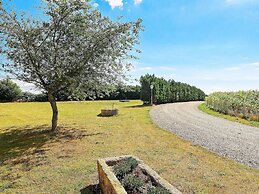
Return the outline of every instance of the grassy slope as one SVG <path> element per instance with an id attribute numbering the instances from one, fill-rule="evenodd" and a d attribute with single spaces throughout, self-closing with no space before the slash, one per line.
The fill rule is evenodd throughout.
<path id="1" fill-rule="evenodd" d="M 223 118 L 228 120 L 237 122 L 248 125 L 256 127 L 259 127 L 259 122 L 255 121 L 251 121 L 237 117 L 223 114 L 215 111 L 207 107 L 205 103 L 203 103 L 199 105 L 199 109 L 208 114 L 218 117 Z"/>
<path id="2" fill-rule="evenodd" d="M 69 102 L 59 103 L 61 129 L 59 134 L 52 134 L 47 131 L 51 113 L 48 103 L 22 103 L 0 104 L 0 191 L 15 193 L 78 193 L 80 189 L 97 182 L 96 161 L 99 158 L 129 154 L 135 155 L 142 159 L 162 176 L 182 191 L 186 192 L 207 193 L 259 193 L 259 171 L 247 167 L 209 152 L 202 148 L 181 139 L 176 136 L 153 125 L 148 114 L 150 107 L 140 107 L 141 101 L 133 101 L 129 103 L 115 103 L 120 110 L 120 115 L 112 118 L 97 117 L 101 108 L 106 107 L 113 102 Z"/>

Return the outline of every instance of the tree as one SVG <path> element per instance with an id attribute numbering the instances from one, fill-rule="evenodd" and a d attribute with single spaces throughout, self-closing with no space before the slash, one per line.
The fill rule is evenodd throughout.
<path id="1" fill-rule="evenodd" d="M 9 79 L 7 78 L 8 79 L 0 80 L 0 101 L 9 102 L 14 101 L 19 96 L 23 93 L 22 92 L 19 86 L 15 83 Z"/>
<path id="2" fill-rule="evenodd" d="M 35 84 L 39 88 L 46 92 L 52 109 L 52 130 L 56 130 L 58 118 L 58 108 L 56 102 L 56 94 L 64 89 L 68 90 L 75 96 L 79 98 L 84 98 L 87 96 L 95 97 L 104 91 L 109 92 L 109 86 L 123 81 L 125 77 L 125 71 L 129 70 L 131 65 L 128 60 L 136 57 L 128 53 L 141 52 L 133 48 L 138 42 L 139 32 L 142 28 L 140 19 L 135 22 L 122 23 L 119 18 L 117 21 L 112 21 L 107 17 L 102 16 L 98 10 L 92 9 L 88 0 L 84 1 L 80 0 L 44 0 L 40 9 L 45 19 L 35 19 L 24 14 L 20 14 L 1 4 L 0 7 L 0 39 L 1 47 L 0 54 L 6 57 L 6 62 L 2 66 L 4 71 L 11 74 L 18 79 L 27 82 Z"/>

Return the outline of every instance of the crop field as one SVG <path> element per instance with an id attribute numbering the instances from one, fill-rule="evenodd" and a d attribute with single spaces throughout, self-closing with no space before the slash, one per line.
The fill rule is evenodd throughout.
<path id="1" fill-rule="evenodd" d="M 238 92 L 217 92 L 210 95 L 206 98 L 206 105 L 211 109 L 218 112 L 232 116 L 234 116 L 254 121 L 259 121 L 259 91 L 242 91 Z"/>
<path id="2" fill-rule="evenodd" d="M 133 101 L 125 103 L 120 103 L 116 101 L 92 101 L 88 102 L 58 102 L 60 112 L 59 133 L 53 133 L 49 131 L 50 127 L 51 111 L 49 103 L 0 103 L 0 193 L 79 193 L 84 190 L 85 194 L 90 186 L 98 183 L 96 164 L 96 159 L 129 154 L 137 156 L 172 184 L 185 193 L 259 193 L 259 171 L 212 153 L 201 147 L 184 140 L 169 132 L 159 128 L 152 123 L 149 116 L 150 107 L 142 106 L 142 101 Z M 114 117 L 104 118 L 98 116 L 102 107 L 114 106 L 120 109 L 120 114 Z"/>

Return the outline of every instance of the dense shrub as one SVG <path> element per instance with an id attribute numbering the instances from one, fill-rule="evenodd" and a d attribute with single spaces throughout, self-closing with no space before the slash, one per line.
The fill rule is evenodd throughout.
<path id="1" fill-rule="evenodd" d="M 154 75 L 150 75 L 148 74 L 144 76 L 141 76 L 140 80 L 141 84 L 141 91 L 140 96 L 142 101 L 146 102 L 150 102 L 151 97 L 151 93 L 150 84 L 154 85 L 153 94 L 153 101 L 156 103 L 163 103 L 178 102 L 195 101 L 200 100 L 204 100 L 205 96 L 205 93 L 201 90 L 193 86 L 191 86 L 187 84 L 179 82 L 175 82 L 174 80 L 168 80 L 168 81 L 162 78 L 155 77 Z"/>
<path id="2" fill-rule="evenodd" d="M 206 105 L 210 108 L 218 112 L 247 119 L 259 121 L 259 91 L 241 91 L 237 92 L 217 92 L 210 95 L 206 98 Z"/>
<path id="3" fill-rule="evenodd" d="M 22 92 L 19 86 L 10 79 L 6 78 L 8 79 L 0 80 L 0 101 L 5 102 L 10 102 L 16 100 L 22 93 Z"/>

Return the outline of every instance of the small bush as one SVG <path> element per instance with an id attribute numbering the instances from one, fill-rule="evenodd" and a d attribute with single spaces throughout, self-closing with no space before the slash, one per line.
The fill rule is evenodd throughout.
<path id="1" fill-rule="evenodd" d="M 139 178 L 135 176 L 127 176 L 123 179 L 122 184 L 126 190 L 131 191 L 135 190 L 143 186 L 144 184 L 144 182 Z"/>
<path id="2" fill-rule="evenodd" d="M 134 158 L 130 158 L 126 160 L 120 164 L 115 166 L 114 169 L 115 175 L 120 179 L 121 179 L 127 174 L 133 170 L 133 169 L 137 167 L 138 163 L 137 160 L 133 159 Z"/>
<path id="3" fill-rule="evenodd" d="M 153 187 L 148 189 L 148 194 L 170 194 L 169 191 L 161 187 Z"/>

